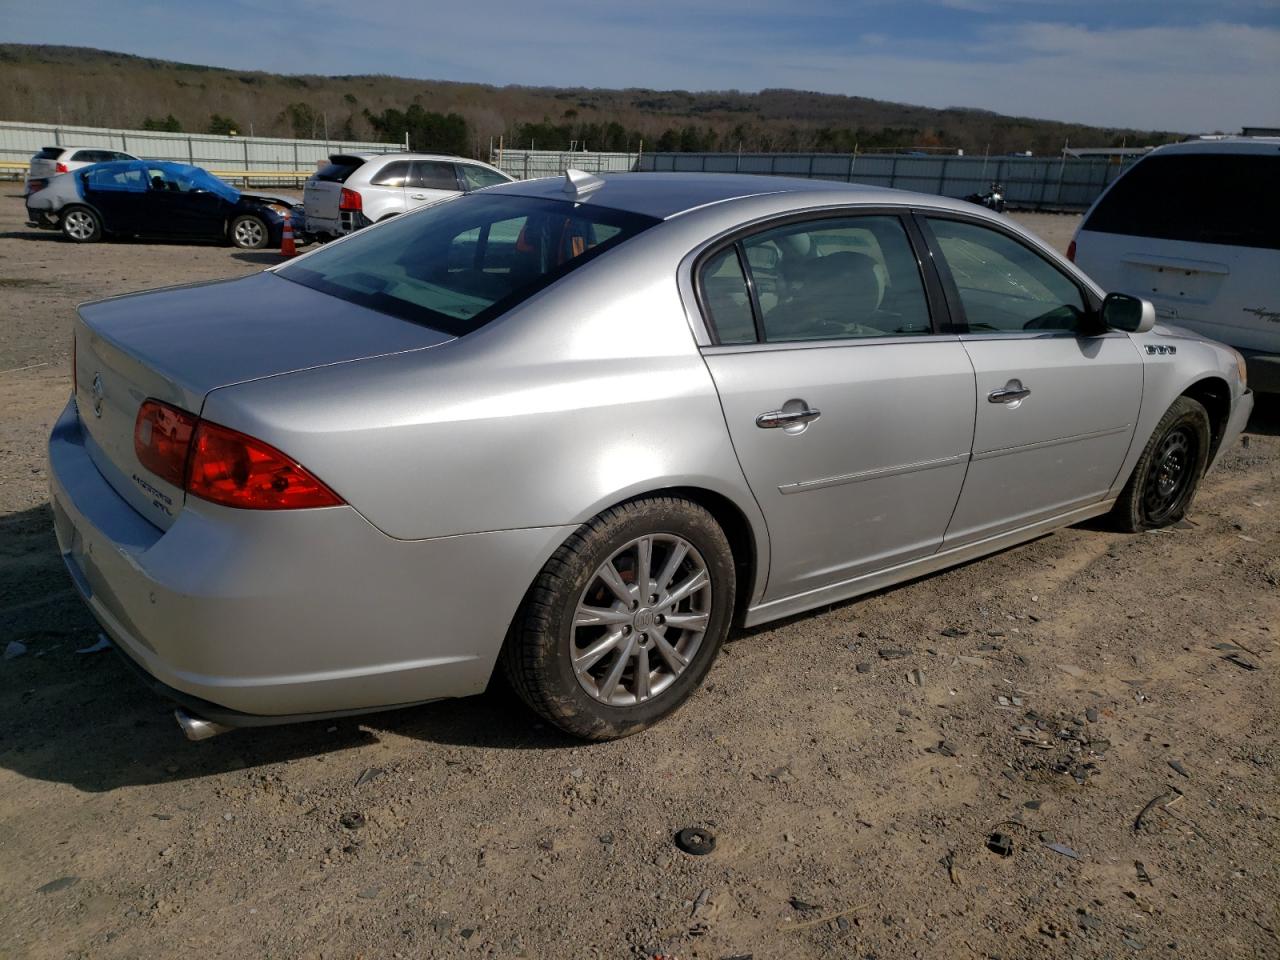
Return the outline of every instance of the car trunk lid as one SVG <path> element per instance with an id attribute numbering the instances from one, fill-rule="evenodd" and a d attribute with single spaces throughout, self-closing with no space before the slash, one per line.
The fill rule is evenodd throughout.
<path id="1" fill-rule="evenodd" d="M 453 338 L 443 332 L 353 305 L 267 273 L 240 279 L 180 287 L 120 297 L 81 306 L 75 330 L 75 394 L 90 456 L 113 488 L 142 515 L 162 529 L 167 529 L 183 507 L 184 491 L 143 467 L 134 450 L 134 428 L 140 406 L 149 397 L 199 415 L 206 394 L 219 387 L 337 363 L 437 346 Z"/>

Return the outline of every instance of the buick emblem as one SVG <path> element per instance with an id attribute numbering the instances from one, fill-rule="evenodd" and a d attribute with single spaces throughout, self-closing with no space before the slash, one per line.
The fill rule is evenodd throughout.
<path id="1" fill-rule="evenodd" d="M 96 417 L 101 417 L 105 390 L 100 372 L 95 374 L 92 384 L 93 412 Z"/>

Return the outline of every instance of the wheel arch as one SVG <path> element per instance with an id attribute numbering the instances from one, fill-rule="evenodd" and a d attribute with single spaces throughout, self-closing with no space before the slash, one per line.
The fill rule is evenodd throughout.
<path id="1" fill-rule="evenodd" d="M 725 532 L 734 558 L 736 575 L 735 626 L 740 626 L 746 609 L 763 594 L 769 566 L 769 545 L 767 528 L 753 498 L 746 504 L 729 492 L 689 478 L 668 483 L 652 482 L 640 487 L 618 492 L 592 506 L 579 517 L 578 522 L 585 523 L 601 513 L 625 503 L 653 497 L 676 497 L 695 503 L 708 511 Z"/>
<path id="2" fill-rule="evenodd" d="M 1228 425 L 1231 409 L 1231 390 L 1226 380 L 1216 376 L 1207 376 L 1196 381 L 1183 390 L 1180 395 L 1196 400 L 1204 406 L 1209 416 L 1211 430 L 1210 449 L 1206 463 L 1211 464 L 1214 460 Z"/>

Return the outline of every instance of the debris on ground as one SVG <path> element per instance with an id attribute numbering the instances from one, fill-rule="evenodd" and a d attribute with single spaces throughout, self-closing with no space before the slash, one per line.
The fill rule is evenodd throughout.
<path id="1" fill-rule="evenodd" d="M 87 647 L 78 649 L 74 652 L 78 654 L 92 654 L 110 649 L 111 645 L 110 641 L 105 635 L 100 633 L 95 643 Z"/>
<path id="2" fill-rule="evenodd" d="M 353 811 L 342 814 L 339 819 L 340 825 L 349 830 L 354 830 L 362 828 L 366 825 L 366 818 L 362 813 Z"/>
<path id="3" fill-rule="evenodd" d="M 880 648 L 877 652 L 882 659 L 888 660 L 904 658 L 911 655 L 913 651 L 909 649 L 897 648 Z"/>
<path id="4" fill-rule="evenodd" d="M 1189 779 L 1191 775 L 1190 774 L 1179 760 L 1172 759 L 1168 761 L 1168 766 L 1181 776 Z"/>
<path id="5" fill-rule="evenodd" d="M 992 852 L 1004 857 L 1008 857 L 1012 855 L 1013 851 L 1013 841 L 1010 836 L 1002 832 L 996 831 L 988 835 L 986 842 L 986 848 Z"/>
<path id="6" fill-rule="evenodd" d="M 1064 844 L 1057 842 L 1045 843 L 1046 848 L 1054 852 L 1067 857 L 1071 859 L 1079 861 L 1083 859 L 1081 855 L 1070 847 Z"/>
<path id="7" fill-rule="evenodd" d="M 701 828 L 692 827 L 679 830 L 675 836 L 675 844 L 681 850 L 693 856 L 700 856 L 709 854 L 715 850 L 716 844 L 716 838 L 711 832 Z"/>
<path id="8" fill-rule="evenodd" d="M 383 768 L 377 767 L 367 767 L 358 776 L 354 784 L 355 787 L 359 787 L 367 783 L 370 783 L 383 776 L 386 772 Z"/>
<path id="9" fill-rule="evenodd" d="M 27 651 L 27 646 L 19 641 L 13 640 L 8 642 L 3 653 L 3 660 L 11 660 L 24 655 Z"/>

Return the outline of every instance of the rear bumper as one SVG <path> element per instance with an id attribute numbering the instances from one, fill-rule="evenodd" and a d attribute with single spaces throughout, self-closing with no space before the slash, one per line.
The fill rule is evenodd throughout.
<path id="1" fill-rule="evenodd" d="M 272 512 L 233 510 L 193 499 L 166 532 L 152 526 L 114 491 L 89 458 L 74 403 L 70 403 L 53 429 L 49 443 L 51 497 L 60 552 L 83 599 L 117 647 L 160 690 L 211 721 L 240 726 L 369 711 L 480 692 L 486 686 L 511 619 L 534 575 L 571 528 L 540 528 L 401 542 L 381 533 L 350 507 Z"/>
<path id="2" fill-rule="evenodd" d="M 59 228 L 59 218 L 54 214 L 47 210 L 37 210 L 27 207 L 27 225 L 43 229 L 55 230 Z"/>
<path id="3" fill-rule="evenodd" d="M 340 211 L 338 217 L 334 218 L 313 217 L 309 215 L 304 217 L 304 231 L 310 235 L 315 236 L 341 237 L 373 223 L 360 211 Z"/>

